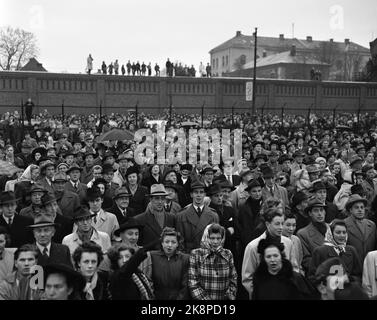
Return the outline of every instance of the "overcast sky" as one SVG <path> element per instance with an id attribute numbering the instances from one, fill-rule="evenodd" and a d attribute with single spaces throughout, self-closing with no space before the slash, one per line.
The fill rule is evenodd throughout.
<path id="1" fill-rule="evenodd" d="M 86 65 L 86 58 L 90 52 L 94 59 L 94 70 L 98 69 L 104 59 L 107 64 L 118 59 L 120 63 L 126 64 L 128 60 L 163 65 L 168 57 L 173 61 L 177 60 L 189 65 L 194 64 L 197 70 L 200 62 L 209 63 L 209 53 L 211 49 L 234 36 L 237 30 L 250 35 L 258 26 L 258 35 L 278 37 L 282 32 L 287 37 L 292 37 L 292 23 L 294 23 L 294 37 L 304 39 L 310 34 L 314 40 L 327 40 L 333 37 L 335 41 L 344 41 L 345 38 L 369 48 L 369 42 L 377 37 L 377 0 L 300 0 L 266 0 L 262 1 L 240 0 L 92 0 L 0 0 L 0 27 L 9 25 L 31 31 L 37 35 L 40 52 L 38 59 L 48 71 L 57 72 L 65 71 L 75 73 L 84 72 Z"/>

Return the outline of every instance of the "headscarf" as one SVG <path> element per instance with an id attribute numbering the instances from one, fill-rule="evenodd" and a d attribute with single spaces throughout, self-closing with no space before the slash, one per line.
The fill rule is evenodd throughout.
<path id="1" fill-rule="evenodd" d="M 301 191 L 308 190 L 311 188 L 312 184 L 309 180 L 304 177 L 305 169 L 301 169 L 294 172 L 293 176 L 293 180 L 292 184 L 297 188 L 297 191 Z"/>
<path id="2" fill-rule="evenodd" d="M 215 253 L 217 253 L 223 248 L 225 241 L 225 230 L 223 230 L 224 232 L 223 231 L 224 236 L 223 236 L 220 244 L 217 248 L 213 248 L 210 241 L 209 236 L 209 228 L 216 223 L 208 224 L 204 231 L 203 234 L 201 241 L 201 248 L 203 248 Z M 220 227 L 220 228 L 224 229 L 223 227 L 219 225 Z"/>
<path id="3" fill-rule="evenodd" d="M 346 249 L 345 249 L 347 241 L 348 235 L 347 233 L 346 238 L 346 240 L 344 244 L 338 244 L 335 240 L 332 233 L 331 229 L 328 226 L 328 228 L 325 235 L 324 244 L 325 245 L 333 247 L 337 254 L 340 255 L 344 253 L 345 253 Z"/>
<path id="4" fill-rule="evenodd" d="M 32 169 L 37 168 L 38 168 L 38 166 L 34 164 L 32 164 L 28 166 L 23 173 L 20 178 L 19 181 L 31 181 L 31 173 Z"/>

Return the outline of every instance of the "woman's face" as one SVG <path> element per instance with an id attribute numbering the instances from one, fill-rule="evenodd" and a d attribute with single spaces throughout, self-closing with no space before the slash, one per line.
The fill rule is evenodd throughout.
<path id="1" fill-rule="evenodd" d="M 265 249 L 264 255 L 264 259 L 267 265 L 268 271 L 272 274 L 276 274 L 281 270 L 282 266 L 282 257 L 280 251 L 277 247 L 269 247 Z"/>
<path id="2" fill-rule="evenodd" d="M 178 243 L 179 244 L 176 236 L 174 236 L 168 235 L 164 237 L 162 243 L 162 247 L 165 254 L 170 257 L 171 256 L 175 253 L 178 247 Z"/>
<path id="3" fill-rule="evenodd" d="M 123 250 L 119 252 L 118 265 L 120 269 L 132 256 L 132 253 L 128 250 Z"/>
<path id="4" fill-rule="evenodd" d="M 139 239 L 139 229 L 135 228 L 131 229 L 128 229 L 122 232 L 120 235 L 123 242 L 134 247 L 136 247 Z"/>
<path id="5" fill-rule="evenodd" d="M 31 179 L 32 181 L 36 181 L 39 176 L 40 172 L 39 168 L 38 167 L 32 170 L 31 171 Z"/>
<path id="6" fill-rule="evenodd" d="M 177 182 L 177 177 L 175 173 L 174 172 L 170 172 L 166 177 L 166 180 L 169 181 L 173 182 L 175 185 Z"/>
<path id="7" fill-rule="evenodd" d="M 41 154 L 38 152 L 36 153 L 35 154 L 35 160 L 37 161 L 41 158 Z"/>
<path id="8" fill-rule="evenodd" d="M 216 249 L 220 247 L 221 246 L 221 242 L 222 238 L 221 233 L 211 233 L 209 236 L 209 241 L 212 248 Z"/>
<path id="9" fill-rule="evenodd" d="M 130 185 L 136 185 L 137 183 L 137 174 L 135 173 L 131 173 L 133 174 L 129 174 L 127 178 Z"/>
<path id="10" fill-rule="evenodd" d="M 336 243 L 340 245 L 345 245 L 347 240 L 347 231 L 345 226 L 338 225 L 334 227 L 333 233 L 333 237 Z"/>
<path id="11" fill-rule="evenodd" d="M 78 264 L 79 270 L 81 274 L 85 277 L 92 277 L 97 270 L 98 264 L 98 254 L 94 252 L 83 252 L 81 256 L 80 262 Z"/>
<path id="12" fill-rule="evenodd" d="M 105 194 L 105 185 L 101 183 L 97 184 L 97 186 L 103 196 L 104 192 Z"/>
<path id="13" fill-rule="evenodd" d="M 159 173 L 159 166 L 157 165 L 155 165 L 153 166 L 151 171 L 153 175 L 158 175 Z"/>

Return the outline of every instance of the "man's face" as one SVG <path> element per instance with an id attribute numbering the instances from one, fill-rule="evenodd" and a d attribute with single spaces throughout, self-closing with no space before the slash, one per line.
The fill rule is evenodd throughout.
<path id="1" fill-rule="evenodd" d="M 315 194 L 318 199 L 323 203 L 327 202 L 326 201 L 327 193 L 326 189 L 319 189 L 321 190 L 317 190 Z"/>
<path id="2" fill-rule="evenodd" d="M 55 167 L 53 166 L 48 166 L 45 171 L 46 177 L 50 179 L 51 180 L 55 173 Z"/>
<path id="3" fill-rule="evenodd" d="M 68 155 L 67 157 L 66 155 L 65 162 L 70 166 L 73 164 L 74 160 L 74 156 L 72 155 Z"/>
<path id="4" fill-rule="evenodd" d="M 21 150 L 22 153 L 26 155 L 30 154 L 32 149 L 27 147 L 25 148 L 26 147 L 22 147 Z"/>
<path id="5" fill-rule="evenodd" d="M 204 200 L 205 194 L 204 188 L 200 188 L 198 189 L 194 189 L 191 194 L 191 196 L 193 199 L 193 201 L 194 205 L 198 205 L 196 206 L 202 205 Z"/>
<path id="6" fill-rule="evenodd" d="M 271 187 L 272 186 L 274 182 L 274 178 L 272 177 L 267 177 L 263 179 L 265 180 L 265 182 L 268 187 Z"/>
<path id="7" fill-rule="evenodd" d="M 81 172 L 79 171 L 81 170 L 71 170 L 69 174 L 71 181 L 75 182 L 79 181 Z"/>
<path id="8" fill-rule="evenodd" d="M 36 265 L 37 261 L 33 251 L 27 251 L 25 252 L 21 252 L 15 262 L 15 267 L 17 270 L 17 272 L 23 276 L 28 276 L 30 273 L 30 268 L 35 265 Z"/>
<path id="9" fill-rule="evenodd" d="M 216 205 L 221 205 L 223 200 L 223 193 L 221 192 L 219 193 L 217 193 L 213 195 L 211 195 L 211 203 L 215 204 Z"/>
<path id="10" fill-rule="evenodd" d="M 251 189 L 249 192 L 250 196 L 253 200 L 260 200 L 262 196 L 262 188 L 260 186 L 257 186 L 252 188 Z"/>
<path id="11" fill-rule="evenodd" d="M 10 203 L 3 204 L 0 208 L 2 209 L 3 216 L 4 215 L 6 218 L 13 217 L 16 213 L 17 204 L 14 202 Z"/>
<path id="12" fill-rule="evenodd" d="M 53 201 L 45 205 L 45 208 L 46 212 L 54 217 L 56 217 L 56 215 L 58 211 L 59 206 L 58 205 L 56 201 Z"/>
<path id="13" fill-rule="evenodd" d="M 73 289 L 69 287 L 68 287 L 66 278 L 64 275 L 56 273 L 53 273 L 49 274 L 46 280 L 45 289 L 46 300 L 68 300 L 69 295 L 72 293 Z"/>
<path id="14" fill-rule="evenodd" d="M 266 222 L 266 225 L 267 229 L 271 235 L 277 237 L 277 236 L 281 236 L 283 232 L 284 217 L 282 216 L 275 216 L 272 220 L 271 222 Z"/>
<path id="15" fill-rule="evenodd" d="M 54 236 L 55 232 L 55 228 L 52 226 L 45 226 L 47 227 L 42 227 L 34 228 L 33 231 L 34 237 L 37 243 L 41 245 L 42 246 L 47 246 L 50 242 L 51 244 L 52 237 Z"/>
<path id="16" fill-rule="evenodd" d="M 121 197 L 116 199 L 115 201 L 118 207 L 120 207 L 122 209 L 126 209 L 128 207 L 129 203 L 129 197 L 123 196 Z"/>
<path id="17" fill-rule="evenodd" d="M 303 157 L 301 156 L 297 156 L 296 158 L 295 156 L 295 160 L 298 164 L 302 164 L 303 162 Z"/>
<path id="18" fill-rule="evenodd" d="M 251 153 L 248 151 L 247 150 L 244 154 L 245 159 L 250 160 L 251 156 Z"/>
<path id="19" fill-rule="evenodd" d="M 115 158 L 112 156 L 108 156 L 104 162 L 105 163 L 113 165 L 115 162 Z"/>
<path id="20" fill-rule="evenodd" d="M 158 212 L 161 212 L 163 210 L 165 202 L 166 197 L 164 196 L 152 196 L 150 201 L 152 210 L 154 210 Z"/>
<path id="21" fill-rule="evenodd" d="M 87 167 L 91 167 L 93 165 L 94 159 L 93 155 L 87 155 L 85 159 L 85 162 Z"/>
<path id="22" fill-rule="evenodd" d="M 92 200 L 90 200 L 88 201 L 89 205 L 91 211 L 95 212 L 95 213 L 101 210 L 103 201 L 104 200 L 100 197 L 97 198 Z"/>
<path id="23" fill-rule="evenodd" d="M 256 146 L 255 144 L 254 150 L 258 153 L 260 153 L 262 151 L 262 147 L 261 144 L 257 144 Z"/>
<path id="24" fill-rule="evenodd" d="M 309 173 L 309 178 L 311 182 L 319 179 L 319 172 L 311 172 L 313 173 Z"/>
<path id="25" fill-rule="evenodd" d="M 85 233 L 89 232 L 92 228 L 92 217 L 88 217 L 81 219 L 77 221 L 76 220 L 77 227 L 79 232 L 83 232 Z"/>
<path id="26" fill-rule="evenodd" d="M 63 192 L 65 188 L 66 182 L 65 180 L 57 180 L 59 181 L 54 181 L 53 184 L 54 190 L 59 193 Z"/>
<path id="27" fill-rule="evenodd" d="M 214 173 L 211 171 L 207 171 L 204 175 L 204 180 L 209 183 L 213 183 L 212 182 L 214 176 Z"/>
<path id="28" fill-rule="evenodd" d="M 127 159 L 122 159 L 124 160 L 120 160 L 119 163 L 119 168 L 124 171 L 128 168 L 128 163 Z"/>
<path id="29" fill-rule="evenodd" d="M 231 175 L 233 170 L 233 167 L 231 162 L 225 162 L 224 167 L 223 165 L 223 170 L 225 175 Z"/>
<path id="30" fill-rule="evenodd" d="M 375 175 L 374 169 L 371 169 L 366 172 L 366 177 L 369 179 L 374 179 Z"/>
<path id="31" fill-rule="evenodd" d="M 110 183 L 112 180 L 114 176 L 114 172 L 112 171 L 107 171 L 107 172 L 103 174 L 103 177 L 107 183 Z"/>
<path id="32" fill-rule="evenodd" d="M 100 169 L 96 169 L 94 170 L 93 171 L 93 177 L 95 180 L 102 177 L 102 170 Z"/>
<path id="33" fill-rule="evenodd" d="M 310 211 L 310 213 L 309 214 L 313 222 L 323 223 L 325 219 L 325 213 L 326 213 L 324 208 L 322 207 L 313 207 Z"/>
<path id="34" fill-rule="evenodd" d="M 355 202 L 350 209 L 350 211 L 351 215 L 355 217 L 355 218 L 360 220 L 365 218 L 365 206 L 363 202 Z"/>
<path id="35" fill-rule="evenodd" d="M 0 256 L 3 252 L 6 244 L 6 239 L 5 234 L 0 234 Z"/>
<path id="36" fill-rule="evenodd" d="M 41 205 L 41 199 L 44 194 L 44 192 L 37 191 L 39 192 L 33 192 L 31 195 L 31 200 L 32 204 L 37 205 Z"/>
<path id="37" fill-rule="evenodd" d="M 190 174 L 189 170 L 185 169 L 181 171 L 181 173 L 182 177 L 186 177 Z"/>

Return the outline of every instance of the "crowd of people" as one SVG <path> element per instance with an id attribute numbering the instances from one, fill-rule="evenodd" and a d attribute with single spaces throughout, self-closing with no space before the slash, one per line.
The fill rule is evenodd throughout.
<path id="1" fill-rule="evenodd" d="M 270 299 L 315 300 L 374 299 L 377 295 L 377 233 L 375 224 L 377 220 L 377 133 L 375 116 L 364 114 L 310 115 L 306 116 L 288 115 L 283 118 L 272 114 L 253 116 L 247 113 L 228 115 L 210 114 L 203 125 L 207 128 L 242 128 L 242 158 L 236 162 L 231 158 L 215 163 L 212 158 L 221 145 L 208 146 L 209 161 L 201 161 L 199 149 L 197 164 L 182 162 L 159 164 L 150 160 L 140 164 L 134 160 L 138 144 L 133 139 L 121 141 L 103 141 L 97 137 L 113 128 L 132 129 L 147 127 L 150 119 L 168 120 L 168 127 L 179 128 L 182 121 L 196 121 L 200 125 L 200 115 L 167 113 L 154 117 L 141 112 L 135 120 L 135 114 L 89 115 L 50 116 L 47 112 L 35 116 L 24 129 L 24 136 L 20 135 L 20 118 L 18 114 L 5 113 L 0 124 L 0 241 L 0 300 L 169 300 L 182 299 L 203 300 Z M 44 269 L 43 288 L 28 286 L 36 264 Z M 171 141 L 165 141 L 165 149 L 169 148 Z"/>
<path id="2" fill-rule="evenodd" d="M 140 64 L 140 61 L 130 63 L 132 62 L 130 60 L 125 64 L 120 65 L 117 58 L 115 61 L 108 64 L 104 61 L 102 62 L 101 67 L 96 74 L 113 75 L 142 76 L 152 76 L 153 70 L 156 77 L 161 75 L 160 67 L 157 62 L 153 67 L 150 61 L 147 65 L 144 61 Z M 173 63 L 168 58 L 165 65 L 166 69 L 166 76 L 172 77 L 175 76 L 196 77 L 197 71 L 193 65 L 190 67 L 186 64 L 183 66 L 182 62 Z M 211 67 L 208 62 L 206 67 L 202 62 L 200 62 L 199 69 L 199 77 L 211 77 Z M 90 53 L 87 59 L 86 73 L 91 75 L 93 68 L 93 58 Z"/>

